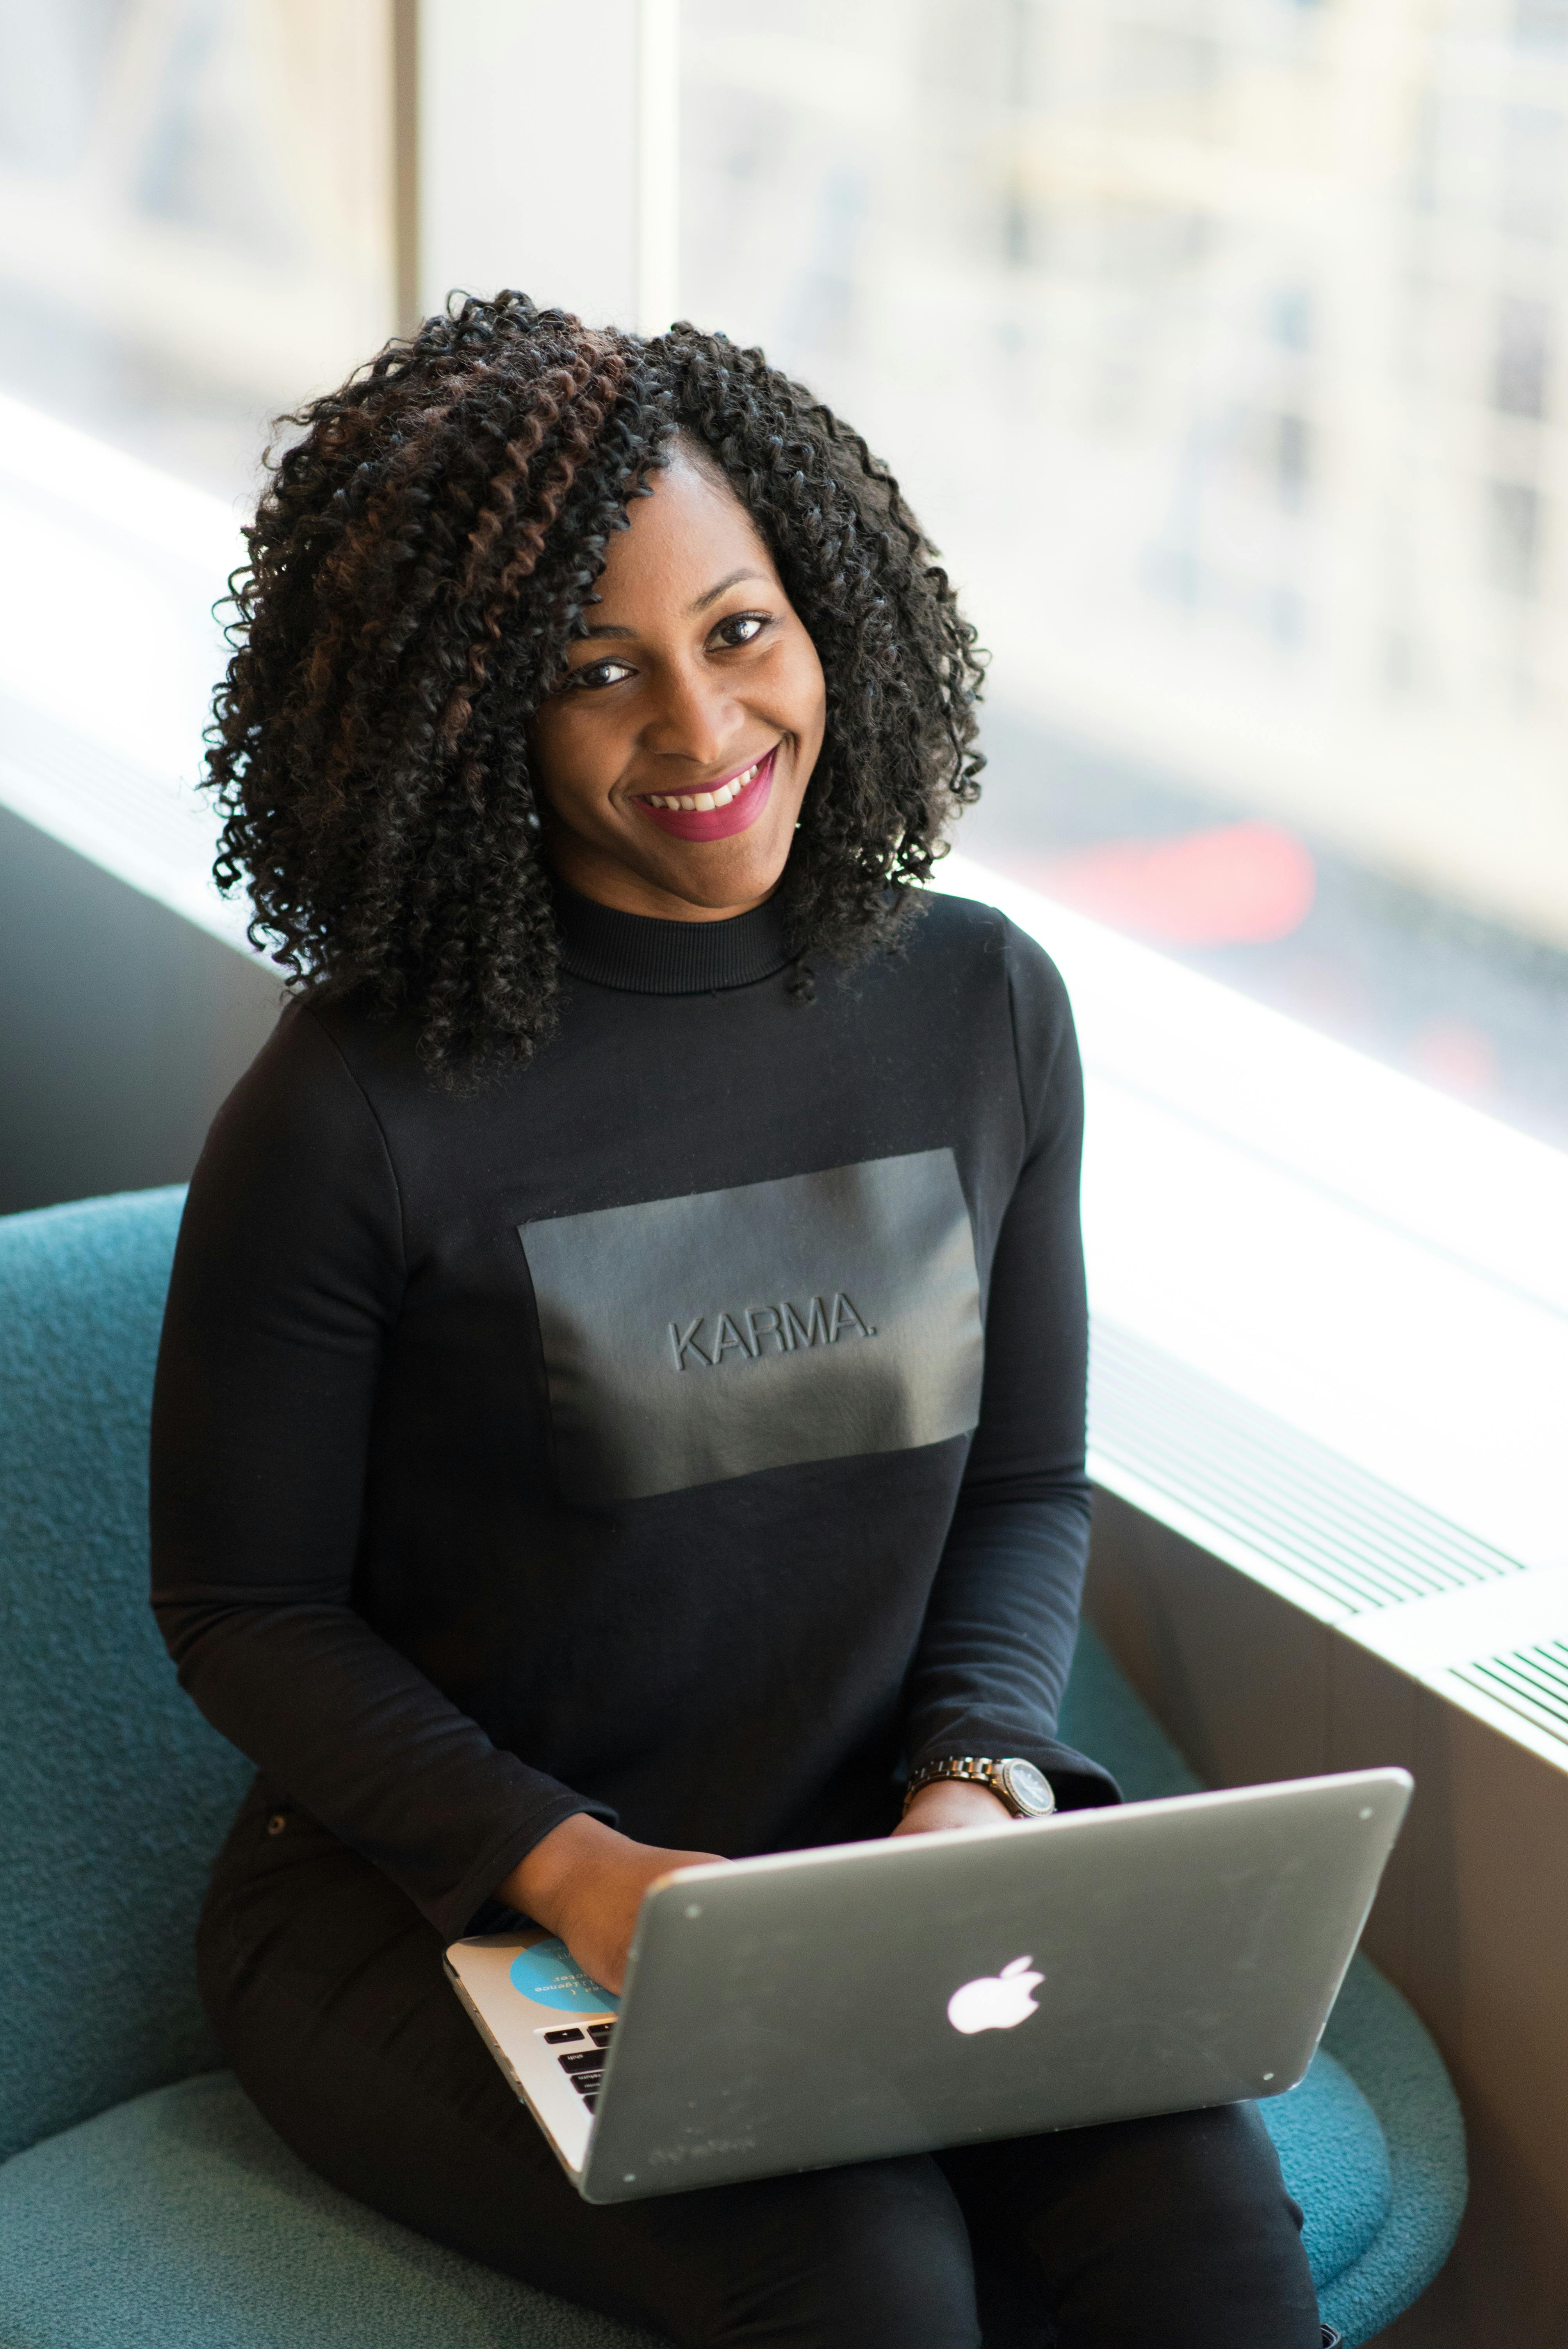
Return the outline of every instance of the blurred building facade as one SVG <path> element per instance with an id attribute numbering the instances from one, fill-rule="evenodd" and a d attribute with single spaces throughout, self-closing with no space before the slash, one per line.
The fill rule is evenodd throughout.
<path id="1" fill-rule="evenodd" d="M 341 376 L 381 343 L 394 320 L 393 10 L 377 0 L 50 0 L 47 7 L 8 0 L 0 8 L 0 388 L 226 497 L 252 493 L 267 419 Z"/>
<path id="2" fill-rule="evenodd" d="M 709 0 L 603 0 L 596 92 L 581 84 L 582 17 L 526 0 L 0 0 L 0 392 L 245 509 L 271 419 L 363 360 L 418 301 L 509 280 L 596 316 L 655 326 L 625 223 L 647 210 L 650 105 L 680 182 L 668 307 L 763 347 L 859 424 L 907 484 L 992 652 L 986 798 L 964 833 L 975 853 L 1495 1112 L 1568 1143 L 1568 556 L 1563 319 L 1568 314 L 1568 0 L 798 0 L 763 18 Z M 680 71 L 642 78 L 633 119 L 606 85 L 658 19 Z M 200 763 L 191 676 L 216 669 L 216 640 L 192 633 L 180 657 L 182 791 Z M 47 667 L 20 627 L 0 688 L 36 705 Z M 36 593 L 17 566 L 13 596 L 34 628 Z"/>
<path id="3" fill-rule="evenodd" d="M 893 458 L 977 612 L 997 705 L 1213 804 L 1284 820 L 1351 862 L 1478 920 L 1559 949 L 1568 945 L 1568 560 L 1561 523 L 1565 440 L 1558 349 L 1568 264 L 1568 11 L 1548 0 L 820 0 L 753 30 L 714 0 L 687 0 L 684 304 L 767 347 L 837 402 Z"/>

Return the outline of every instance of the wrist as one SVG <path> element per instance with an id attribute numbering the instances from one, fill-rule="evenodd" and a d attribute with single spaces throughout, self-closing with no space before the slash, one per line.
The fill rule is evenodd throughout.
<path id="1" fill-rule="evenodd" d="M 576 1812 L 543 1836 L 496 1889 L 495 1899 L 521 1912 L 552 1933 L 559 1932 L 574 1890 L 587 1875 L 599 1871 L 625 1844 L 626 1838 L 591 1814 Z"/>
<path id="2" fill-rule="evenodd" d="M 1013 1816 L 1004 1803 L 985 1785 L 949 1780 L 930 1781 L 908 1797 L 897 1832 L 922 1832 L 985 1827 L 1010 1824 Z"/>
<path id="3" fill-rule="evenodd" d="M 923 1789 L 933 1784 L 949 1782 L 988 1788 L 1010 1817 L 1032 1819 L 1049 1816 L 1056 1808 L 1056 1795 L 1047 1778 L 1036 1764 L 1020 1756 L 995 1758 L 971 1755 L 938 1757 L 917 1765 L 910 1774 L 905 1799 L 906 1809 Z"/>

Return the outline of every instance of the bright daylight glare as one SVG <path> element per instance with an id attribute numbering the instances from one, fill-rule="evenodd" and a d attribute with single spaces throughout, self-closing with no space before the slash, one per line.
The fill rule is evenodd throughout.
<path id="1" fill-rule="evenodd" d="M 986 798 L 962 834 L 966 854 L 1531 1132 L 1568 1144 L 1568 543 L 1563 523 L 1568 278 L 1568 12 L 1558 0 L 1115 0 L 821 1 L 756 20 L 711 0 L 688 5 L 681 293 L 690 310 L 779 354 L 888 450 L 969 597 L 993 658 Z"/>
<path id="2" fill-rule="evenodd" d="M 1531 1133 L 1568 1143 L 1568 536 L 1563 526 L 1568 228 L 1568 7 L 1544 0 L 805 0 L 767 14 L 686 0 L 680 17 L 680 310 L 765 347 L 843 409 L 896 463 L 993 652 L 985 801 L 962 832 L 965 854 Z M 217 497 L 232 512 L 252 492 L 267 419 L 375 347 L 394 305 L 387 10 L 368 0 L 63 0 L 0 8 L 0 391 Z M 13 568 L 3 681 L 18 727 L 61 700 L 137 764 L 164 769 L 172 730 L 185 781 L 214 644 L 170 581 L 108 648 L 110 719 L 62 675 L 60 547 Z M 7 466 L 10 529 L 35 543 L 48 534 L 22 432 Z M 97 557 L 108 593 L 117 574 L 112 512 L 99 511 Z"/>

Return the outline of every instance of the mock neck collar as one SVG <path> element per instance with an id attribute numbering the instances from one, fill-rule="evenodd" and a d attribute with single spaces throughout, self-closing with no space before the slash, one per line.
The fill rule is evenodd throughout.
<path id="1" fill-rule="evenodd" d="M 581 896 L 556 879 L 552 890 L 562 938 L 563 966 L 570 973 L 596 984 L 634 992 L 676 995 L 707 992 L 749 986 L 776 974 L 791 961 L 777 897 L 742 916 L 719 921 L 665 920 L 620 912 Z"/>

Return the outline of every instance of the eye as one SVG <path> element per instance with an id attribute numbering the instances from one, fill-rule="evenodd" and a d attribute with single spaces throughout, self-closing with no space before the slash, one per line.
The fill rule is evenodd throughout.
<path id="1" fill-rule="evenodd" d="M 754 612 L 733 615 L 719 623 L 713 633 L 715 640 L 727 648 L 738 648 L 753 641 L 769 623 L 770 616 Z"/>
<path id="2" fill-rule="evenodd" d="M 608 658 L 585 665 L 570 672 L 561 689 L 564 691 L 586 690 L 596 691 L 616 684 L 635 673 L 631 664 L 619 660 Z"/>

